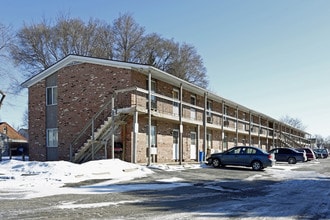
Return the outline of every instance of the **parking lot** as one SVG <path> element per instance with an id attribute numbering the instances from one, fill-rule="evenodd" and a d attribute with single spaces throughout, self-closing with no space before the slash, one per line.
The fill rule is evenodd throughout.
<path id="1" fill-rule="evenodd" d="M 285 163 L 279 163 L 274 167 L 268 168 L 263 171 L 254 171 L 250 168 L 240 167 L 231 167 L 221 168 L 205 167 L 191 170 L 188 166 L 184 169 L 169 171 L 154 168 L 154 174 L 147 177 L 119 183 L 109 187 L 119 189 L 111 193 L 80 195 L 60 195 L 31 199 L 1 200 L 0 219 L 130 219 L 203 219 L 207 218 L 220 219 L 252 218 L 257 219 L 273 219 L 277 218 L 288 219 L 326 219 L 329 215 L 330 203 L 321 196 L 313 195 L 318 192 L 323 192 L 328 199 L 330 195 L 330 159 L 319 159 L 321 160 L 293 165 Z M 305 187 L 314 187 L 319 190 L 302 191 Z M 100 187 L 94 190 L 105 190 Z"/>

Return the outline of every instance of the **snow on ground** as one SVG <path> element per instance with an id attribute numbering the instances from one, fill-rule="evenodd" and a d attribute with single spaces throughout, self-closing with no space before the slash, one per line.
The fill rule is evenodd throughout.
<path id="1" fill-rule="evenodd" d="M 125 162 L 118 159 L 112 160 L 99 160 L 87 162 L 83 164 L 76 164 L 64 161 L 48 162 L 27 161 L 13 160 L 5 160 L 0 163 L 0 182 L 1 186 L 0 191 L 0 199 L 14 199 L 18 197 L 26 199 L 59 194 L 78 193 L 98 193 L 90 187 L 88 189 L 83 187 L 78 188 L 64 187 L 64 185 L 93 180 L 95 183 L 98 180 L 107 180 L 101 184 L 113 184 L 122 181 L 127 181 L 135 178 L 139 178 L 153 173 L 153 171 L 144 166 Z M 94 187 L 98 187 L 96 183 Z"/>
<path id="2" fill-rule="evenodd" d="M 268 191 L 269 193 L 265 196 L 249 197 L 234 201 L 222 202 L 209 207 L 209 213 L 206 209 L 200 216 L 217 216 L 215 217 L 227 216 L 231 213 L 236 213 L 240 219 L 301 219 L 301 217 L 296 215 L 299 213 L 304 216 L 303 219 L 306 219 L 306 215 L 310 219 L 330 219 L 330 205 L 329 201 L 330 193 L 330 174 L 320 174 L 314 171 L 296 171 L 297 168 L 303 166 L 311 166 L 318 161 L 294 165 L 281 164 L 265 170 L 266 175 L 256 174 L 246 179 L 247 181 L 262 180 L 274 180 L 279 182 L 269 186 Z"/>
<path id="3" fill-rule="evenodd" d="M 153 173 L 152 169 L 160 169 L 169 171 L 181 169 L 201 169 L 204 165 L 187 165 L 185 166 L 153 165 L 149 167 L 125 162 L 118 159 L 100 160 L 87 162 L 83 164 L 76 164 L 64 161 L 50 162 L 23 161 L 17 160 L 5 160 L 0 163 L 0 199 L 26 199 L 61 194 L 89 194 L 121 192 L 133 190 L 152 189 L 162 189 L 170 187 L 177 187 L 187 185 L 184 180 L 174 176 L 170 179 L 159 179 L 160 184 L 133 184 L 129 187 L 115 184 L 121 181 L 127 181 L 136 178 L 140 178 L 149 175 Z M 241 198 L 239 200 L 222 202 L 218 204 L 212 204 L 206 209 L 193 214 L 194 218 L 203 219 L 205 216 L 218 218 L 228 216 L 228 213 L 238 213 L 240 218 L 249 219 L 280 219 L 297 218 L 296 213 L 308 213 L 312 216 L 319 216 L 319 219 L 328 219 L 330 215 L 330 203 L 328 202 L 330 194 L 330 174 L 320 174 L 314 171 L 296 171 L 295 169 L 302 166 L 311 166 L 318 161 L 294 165 L 275 165 L 274 167 L 268 168 L 262 174 L 256 172 L 244 181 L 266 180 L 279 181 L 268 187 L 268 194 L 265 196 Z M 81 208 L 87 208 L 114 205 L 109 203 L 78 204 L 64 203 L 57 208 L 67 209 L 80 207 Z M 191 216 L 193 213 L 181 213 L 173 215 L 163 216 L 163 219 L 184 218 Z M 81 183 L 85 181 L 86 185 L 78 187 L 62 187 L 68 184 L 72 184 Z M 124 201 L 136 203 L 137 201 Z"/>
<path id="4" fill-rule="evenodd" d="M 26 161 L 22 161 L 17 158 L 11 160 L 4 158 L 0 165 L 0 199 L 27 199 L 62 194 L 92 194 L 118 192 L 147 189 L 163 189 L 166 187 L 177 187 L 187 185 L 182 179 L 175 177 L 168 179 L 159 179 L 160 184 L 139 184 L 128 187 L 113 184 L 123 181 L 128 181 L 137 178 L 144 177 L 153 173 L 152 169 L 160 169 L 170 171 L 176 170 L 200 168 L 200 165 L 171 166 L 162 164 L 158 165 L 151 165 L 150 168 L 141 165 L 129 163 L 118 159 L 100 160 L 91 161 L 81 164 L 77 164 L 65 161 L 52 161 L 48 162 Z M 83 186 L 77 187 L 62 187 L 66 185 L 73 186 L 78 183 Z"/>

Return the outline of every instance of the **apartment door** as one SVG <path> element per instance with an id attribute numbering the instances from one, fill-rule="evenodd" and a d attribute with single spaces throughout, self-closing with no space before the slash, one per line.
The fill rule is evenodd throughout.
<path id="1" fill-rule="evenodd" d="M 197 159 L 196 143 L 196 132 L 191 132 L 190 135 L 191 142 L 190 143 L 190 159 L 195 160 Z"/>
<path id="2" fill-rule="evenodd" d="M 174 160 L 178 160 L 179 158 L 179 130 L 175 130 L 177 129 L 173 130 L 173 158 Z"/>
<path id="3" fill-rule="evenodd" d="M 179 91 L 177 90 L 173 90 L 173 101 L 174 99 L 173 104 L 173 115 L 178 116 L 179 114 L 179 101 L 178 103 L 179 99 Z"/>

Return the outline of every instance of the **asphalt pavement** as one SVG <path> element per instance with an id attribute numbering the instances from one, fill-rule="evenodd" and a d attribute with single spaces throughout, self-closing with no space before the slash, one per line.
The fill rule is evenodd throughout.
<path id="1" fill-rule="evenodd" d="M 175 213 L 192 213 L 189 217 L 181 219 L 188 219 L 200 210 L 206 209 L 213 204 L 217 204 L 221 201 L 240 200 L 240 198 L 255 197 L 268 193 L 267 187 L 278 182 L 267 176 L 267 172 L 263 171 L 254 171 L 250 168 L 240 167 L 234 167 L 218 168 L 209 167 L 198 169 L 188 169 L 172 171 L 153 169 L 154 174 L 147 177 L 119 183 L 115 187 L 128 188 L 136 188 L 136 190 L 100 194 L 78 195 L 59 195 L 32 199 L 0 200 L 0 219 L 115 219 L 171 219 L 176 217 Z M 330 159 L 323 159 L 318 163 L 308 166 L 301 165 L 297 170 L 304 171 L 314 171 L 324 174 L 330 174 Z M 250 181 L 246 181 L 246 179 L 257 174 L 261 176 L 260 180 Z M 235 219 L 235 216 L 228 214 L 227 219 Z M 279 166 L 291 166 L 284 163 Z M 177 185 L 171 185 L 174 181 Z M 79 206 L 74 206 L 74 204 L 79 204 Z"/>

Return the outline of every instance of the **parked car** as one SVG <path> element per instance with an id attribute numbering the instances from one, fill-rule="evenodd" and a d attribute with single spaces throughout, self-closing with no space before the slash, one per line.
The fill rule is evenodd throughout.
<path id="1" fill-rule="evenodd" d="M 316 157 L 313 150 L 310 148 L 304 147 L 306 148 L 298 148 L 297 150 L 301 152 L 305 151 L 306 153 L 307 159 L 308 161 L 315 160 L 316 158 Z"/>
<path id="2" fill-rule="evenodd" d="M 316 159 L 322 158 L 321 159 L 323 158 L 323 155 L 321 151 L 319 150 L 321 149 L 313 149 Z"/>
<path id="3" fill-rule="evenodd" d="M 329 155 L 329 153 L 327 149 L 313 149 L 313 150 L 315 154 L 316 158 L 327 158 Z"/>
<path id="4" fill-rule="evenodd" d="M 327 158 L 329 155 L 329 150 L 325 148 L 326 149 L 322 149 L 322 151 L 325 157 L 323 158 Z"/>
<path id="5" fill-rule="evenodd" d="M 267 167 L 270 167 L 274 165 L 275 161 L 272 155 L 256 147 L 248 146 L 238 146 L 230 149 L 224 152 L 220 153 L 215 153 L 210 156 L 207 160 L 208 164 L 214 167 L 223 167 L 227 165 L 240 166 L 252 167 L 253 170 L 261 170 Z"/>
<path id="6" fill-rule="evenodd" d="M 292 148 L 282 147 L 284 148 L 274 148 L 268 152 L 275 155 L 275 160 L 281 162 L 287 162 L 290 164 L 295 164 L 298 162 L 305 162 L 307 159 L 305 152 L 300 152 Z"/>

